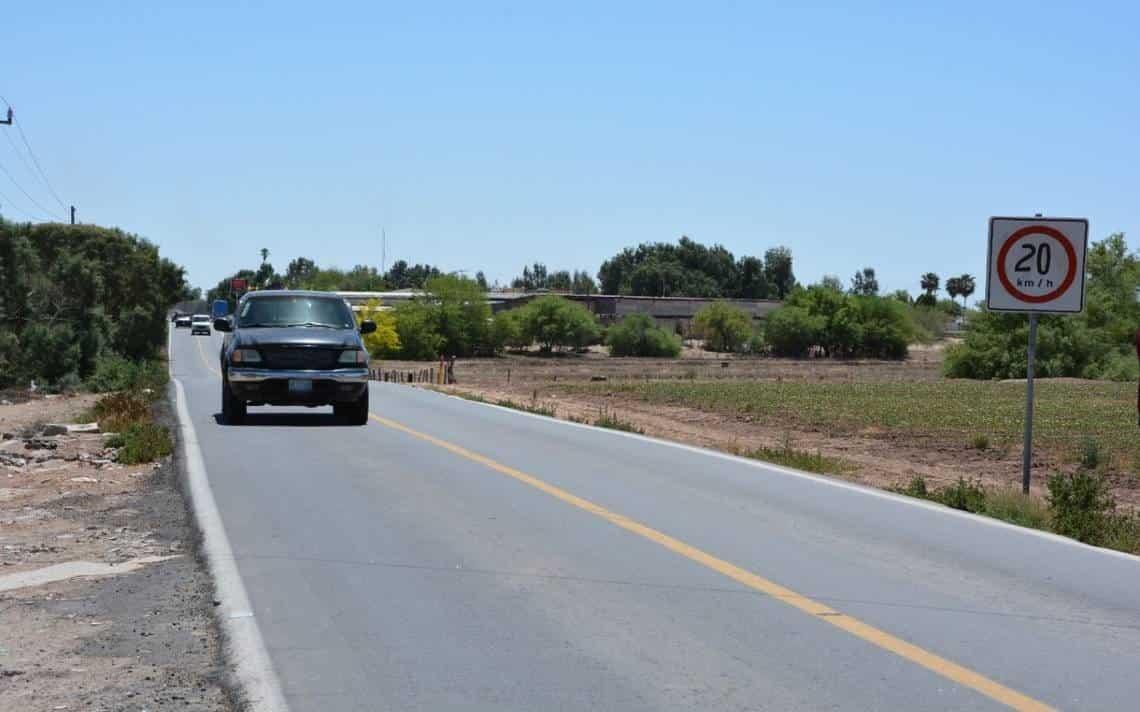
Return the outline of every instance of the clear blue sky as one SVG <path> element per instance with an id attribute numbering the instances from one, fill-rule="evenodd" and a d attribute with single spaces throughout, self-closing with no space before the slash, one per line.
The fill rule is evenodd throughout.
<path id="1" fill-rule="evenodd" d="M 1135 3 L 949 3 L 942 9 L 911 3 L 793 9 L 756 3 L 426 3 L 267 3 L 244 8 L 174 9 L 165 3 L 23 2 L 5 4 L 1 33 L 0 92 L 13 104 L 50 180 L 83 221 L 120 226 L 155 241 L 204 288 L 240 266 L 255 265 L 263 245 L 279 270 L 298 254 L 337 266 L 380 262 L 380 226 L 388 230 L 388 261 L 433 262 L 446 269 L 484 269 L 489 279 L 507 281 L 529 261 L 592 272 L 622 246 L 689 236 L 745 255 L 782 243 L 792 249 L 801 282 L 875 266 L 883 289 L 917 289 L 920 272 L 974 273 L 983 292 L 986 219 L 993 213 L 1089 216 L 1093 238 L 1136 229 L 1140 216 L 1140 10 Z M 55 202 L 0 139 L 0 161 L 45 206 Z M 14 204 L 38 213 L 2 174 L 0 190 Z"/>

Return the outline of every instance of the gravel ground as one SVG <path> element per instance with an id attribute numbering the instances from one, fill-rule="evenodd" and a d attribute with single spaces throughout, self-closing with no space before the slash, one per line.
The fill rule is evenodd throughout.
<path id="1" fill-rule="evenodd" d="M 101 434 L 44 436 L 38 422 L 70 422 L 92 404 L 91 396 L 33 400 L 0 407 L 0 431 L 10 435 L 0 452 L 13 456 L 0 466 L 0 581 L 49 566 L 81 561 L 116 565 L 125 572 L 0 591 L 0 710 L 165 710 L 220 711 L 236 709 L 226 679 L 212 602 L 212 582 L 195 552 L 194 535 L 173 459 L 129 468 L 109 462 Z M 55 445 L 46 447 L 28 448 L 28 439 L 37 437 Z M 170 411 L 162 404 L 159 419 L 171 425 Z"/>

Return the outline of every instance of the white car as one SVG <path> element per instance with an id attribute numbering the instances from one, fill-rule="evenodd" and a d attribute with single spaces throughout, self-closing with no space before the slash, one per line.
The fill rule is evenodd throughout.
<path id="1" fill-rule="evenodd" d="M 191 335 L 203 334 L 207 336 L 211 334 L 210 317 L 208 314 L 196 314 L 191 317 Z"/>

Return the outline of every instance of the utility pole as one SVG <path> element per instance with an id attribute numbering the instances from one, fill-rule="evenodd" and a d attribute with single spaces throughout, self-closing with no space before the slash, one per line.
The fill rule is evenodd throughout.
<path id="1" fill-rule="evenodd" d="M 73 204 L 70 208 L 70 224 L 75 226 L 76 222 L 76 209 Z"/>
<path id="2" fill-rule="evenodd" d="M 384 228 L 382 226 L 382 254 L 381 277 L 386 273 L 386 233 Z"/>

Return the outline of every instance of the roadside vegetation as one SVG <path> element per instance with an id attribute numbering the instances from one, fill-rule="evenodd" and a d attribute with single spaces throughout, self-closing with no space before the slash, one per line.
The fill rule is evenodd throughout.
<path id="1" fill-rule="evenodd" d="M 929 489 L 924 478 L 916 477 L 904 487 L 892 488 L 898 493 L 939 503 L 952 508 L 988 516 L 1022 526 L 1053 532 L 1090 544 L 1140 555 L 1140 517 L 1137 513 L 1118 509 L 1104 474 L 1082 467 L 1073 472 L 1052 474 L 1047 481 L 1048 495 L 1043 499 L 1010 489 L 987 488 L 980 481 L 961 478 L 955 483 L 936 489 Z"/>
<path id="2" fill-rule="evenodd" d="M 116 390 L 99 398 L 88 412 L 82 414 L 78 419 L 83 422 L 96 422 L 102 432 L 111 434 L 106 441 L 108 447 L 116 448 L 116 460 L 123 464 L 137 464 L 155 461 L 171 454 L 173 450 L 173 441 L 169 430 L 154 419 L 155 403 L 164 396 L 168 373 L 163 369 L 149 367 L 132 370 L 130 377 L 115 381 Z"/>
<path id="3" fill-rule="evenodd" d="M 1071 316 L 1043 316 L 1039 318 L 1038 341 L 1035 370 L 1038 377 L 1073 377 L 1136 382 L 1140 375 L 1132 339 L 1140 323 L 1140 305 L 1135 296 L 1140 284 L 1140 253 L 1130 251 L 1123 235 L 1118 233 L 1089 246 L 1087 258 L 1086 308 L 1082 314 Z M 955 378 L 984 379 L 1025 377 L 1028 322 L 1025 316 L 977 311 L 969 315 L 970 328 L 963 343 L 948 349 L 945 365 L 945 375 Z"/>
<path id="4" fill-rule="evenodd" d="M 950 380 L 929 382 L 776 382 L 673 380 L 565 384 L 558 387 L 564 391 L 631 398 L 645 402 L 692 407 L 795 430 L 823 432 L 832 435 L 856 434 L 888 440 L 902 438 L 916 446 L 939 446 L 949 442 L 984 450 L 1019 447 L 1023 428 L 1024 384 L 983 381 Z M 1135 385 L 1125 383 L 1045 381 L 1037 385 L 1034 443 L 1068 463 L 1080 462 L 1090 439 L 1096 440 L 1102 468 L 1140 478 L 1140 438 L 1136 437 Z"/>
<path id="5" fill-rule="evenodd" d="M 99 391 L 118 389 L 123 382 L 137 378 L 135 372 L 160 368 L 155 362 L 167 336 L 166 310 L 180 300 L 191 300 L 198 295 L 187 286 L 182 268 L 159 255 L 158 247 L 141 238 L 118 230 L 86 225 L 12 223 L 0 218 L 0 387 L 28 387 L 34 381 L 40 390 L 61 391 L 88 388 Z"/>
<path id="6" fill-rule="evenodd" d="M 852 472 L 853 468 L 850 463 L 842 459 L 824 456 L 820 451 L 811 452 L 793 447 L 790 436 L 785 436 L 785 440 L 780 447 L 765 447 L 735 453 L 742 456 L 814 473 L 841 476 Z"/>

